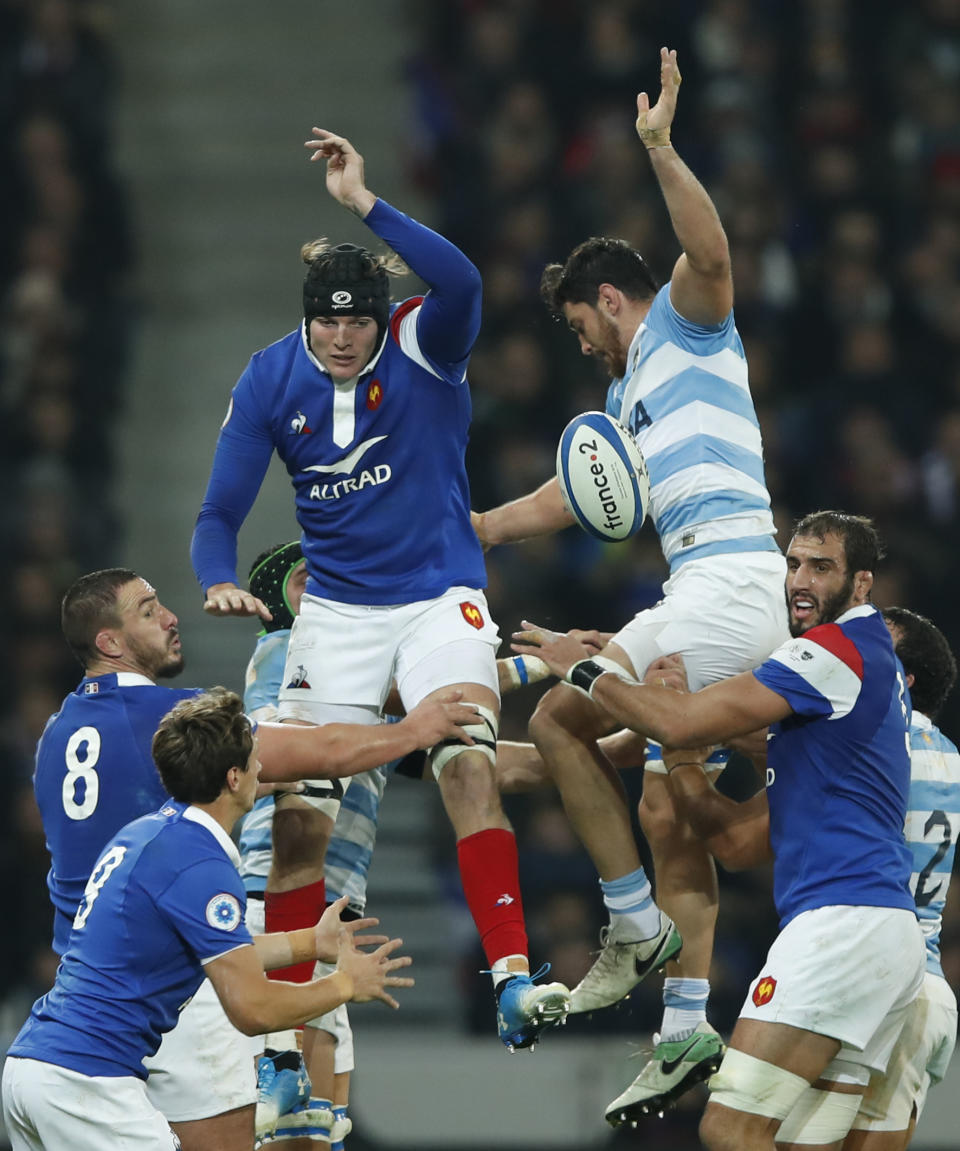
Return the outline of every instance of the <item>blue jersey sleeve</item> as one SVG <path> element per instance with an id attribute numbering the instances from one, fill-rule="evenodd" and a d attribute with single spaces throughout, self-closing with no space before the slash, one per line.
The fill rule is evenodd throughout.
<path id="1" fill-rule="evenodd" d="M 172 884 L 155 897 L 157 905 L 202 964 L 239 947 L 252 944 L 252 937 L 244 922 L 246 897 L 238 872 L 227 859 L 206 858 L 180 872 Z"/>
<path id="2" fill-rule="evenodd" d="M 752 672 L 758 681 L 785 699 L 795 714 L 807 717 L 828 716 L 833 713 L 830 701 L 826 698 L 801 676 L 774 660 L 768 660 Z"/>
<path id="3" fill-rule="evenodd" d="M 371 230 L 401 256 L 404 260 L 430 287 L 420 311 L 417 327 L 418 342 L 422 351 L 444 378 L 456 375 L 459 380 L 480 328 L 482 286 L 479 271 L 467 257 L 448 240 L 394 208 L 379 198 L 364 221 Z"/>
<path id="4" fill-rule="evenodd" d="M 256 394 L 255 364 L 252 360 L 233 390 L 226 418 L 220 430 L 208 485 L 196 523 L 191 543 L 191 559 L 195 573 L 204 591 L 214 584 L 225 582 L 237 583 L 237 535 L 259 492 L 273 452 L 273 440 L 269 422 L 262 413 Z"/>

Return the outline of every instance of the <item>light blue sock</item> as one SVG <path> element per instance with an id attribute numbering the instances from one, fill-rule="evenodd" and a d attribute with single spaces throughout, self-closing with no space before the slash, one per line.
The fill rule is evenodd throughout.
<path id="1" fill-rule="evenodd" d="M 330 1151 L 344 1151 L 344 1139 L 351 1129 L 352 1125 L 348 1117 L 346 1106 L 335 1106 L 333 1110 L 334 1122 L 330 1132 L 331 1136 Z"/>
<path id="2" fill-rule="evenodd" d="M 661 927 L 660 912 L 652 897 L 651 887 L 643 869 L 639 868 L 627 875 L 611 881 L 600 881 L 605 905 L 610 915 L 612 931 L 619 942 L 650 939 L 659 932 Z"/>
<path id="3" fill-rule="evenodd" d="M 664 981 L 663 993 L 664 1013 L 660 1035 L 662 1041 L 676 1041 L 684 1039 L 692 1035 L 699 1023 L 706 1021 L 706 1010 L 710 989 L 709 979 L 667 977 Z"/>

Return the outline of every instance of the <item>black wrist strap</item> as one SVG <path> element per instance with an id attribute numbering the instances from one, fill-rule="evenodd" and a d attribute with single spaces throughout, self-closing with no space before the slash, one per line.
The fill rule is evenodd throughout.
<path id="1" fill-rule="evenodd" d="M 592 698 L 592 689 L 597 680 L 603 675 L 609 673 L 615 674 L 627 682 L 631 682 L 631 678 L 626 670 L 614 661 L 603 657 L 595 657 L 581 660 L 574 664 L 568 671 L 565 677 L 566 681 Z"/>

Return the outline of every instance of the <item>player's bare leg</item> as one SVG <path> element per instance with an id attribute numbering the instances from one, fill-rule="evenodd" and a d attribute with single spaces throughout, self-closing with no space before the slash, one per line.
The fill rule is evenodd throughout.
<path id="1" fill-rule="evenodd" d="M 324 901 L 324 860 L 334 825 L 333 811 L 339 805 L 337 800 L 321 800 L 322 808 L 295 794 L 277 794 L 273 824 L 273 850 L 266 888 L 267 930 L 289 930 L 314 924 Z M 284 1145 L 292 1151 L 310 1151 L 318 1146 L 314 1139 L 328 1133 L 332 1119 L 332 1098 L 334 1086 L 332 1054 L 328 1066 L 321 1056 L 312 1068 L 305 1052 L 301 1062 L 300 1047 L 303 1031 L 296 1033 L 297 1047 L 289 1046 L 295 1033 L 267 1037 L 267 1052 L 274 1051 L 274 1066 L 281 1074 L 274 1076 L 271 1068 L 260 1068 L 260 1109 L 257 1116 L 257 1134 L 303 1130 L 312 1136 L 284 1138 Z M 313 963 L 272 973 L 272 977 L 301 983 L 314 977 Z"/>
<path id="2" fill-rule="evenodd" d="M 595 964 L 572 993 L 571 1012 L 589 1012 L 620 1001 L 650 971 L 658 968 L 679 951 L 681 939 L 671 920 L 658 909 L 642 866 L 632 830 L 625 791 L 615 769 L 600 750 L 597 740 L 613 726 L 609 718 L 583 694 L 562 683 L 542 697 L 530 724 L 530 733 L 561 795 L 566 814 L 597 869 L 612 924 L 603 933 L 603 948 Z M 615 645 L 608 645 L 604 654 L 630 668 L 628 657 Z"/>
<path id="3" fill-rule="evenodd" d="M 730 1044 L 732 1053 L 743 1052 L 771 1066 L 774 1071 L 788 1072 L 794 1083 L 780 1081 L 780 1092 L 793 1090 L 795 1103 L 805 1089 L 803 1081 L 814 1084 L 841 1048 L 838 1040 L 787 1024 L 767 1023 L 741 1018 L 736 1025 Z M 776 1132 L 782 1120 L 721 1103 L 731 1089 L 738 1087 L 736 1073 L 726 1070 L 715 1082 L 725 1078 L 724 1089 L 711 1096 L 700 1124 L 700 1139 L 708 1151 L 774 1151 Z M 863 1088 L 852 1084 L 834 1083 L 830 1087 L 843 1093 L 862 1093 Z M 758 1099 L 758 1110 L 769 1110 L 769 1097 L 762 1103 Z M 784 1111 L 789 1112 L 789 1100 L 783 1099 Z"/>
<path id="4" fill-rule="evenodd" d="M 690 1088 L 708 1078 L 719 1066 L 724 1050 L 723 1042 L 706 1020 L 710 968 L 718 906 L 717 874 L 713 859 L 685 821 L 677 819 L 668 776 L 647 769 L 639 812 L 640 822 L 651 850 L 657 882 L 657 900 L 663 911 L 673 919 L 683 938 L 683 951 L 667 964 L 664 991 L 664 1015 L 651 1058 L 630 1084 L 607 1108 L 607 1119 L 614 1127 L 645 1114 L 660 1114 Z"/>
<path id="5" fill-rule="evenodd" d="M 180 1141 L 182 1151 L 235 1151 L 239 1148 L 252 1148 L 254 1140 L 254 1105 L 250 1104 L 215 1116 L 169 1124 Z"/>
<path id="6" fill-rule="evenodd" d="M 450 685 L 462 691 L 464 699 L 480 706 L 479 723 L 464 729 L 478 742 L 473 748 L 449 744 L 433 750 L 431 759 L 445 807 L 457 837 L 458 860 L 463 890 L 489 964 L 498 1001 L 498 1030 L 508 1050 L 533 1046 L 543 1028 L 565 1020 L 569 1005 L 569 992 L 561 983 L 534 984 L 530 975 L 526 932 L 519 884 L 516 840 L 501 804 L 495 769 L 499 700 L 491 689 L 475 684 Z"/>

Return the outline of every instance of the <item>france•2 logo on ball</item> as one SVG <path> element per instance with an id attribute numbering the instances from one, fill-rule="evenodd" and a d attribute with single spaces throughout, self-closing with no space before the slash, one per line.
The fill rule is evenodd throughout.
<path id="1" fill-rule="evenodd" d="M 594 537 L 610 542 L 622 541 L 636 532 L 644 522 L 649 502 L 649 477 L 643 456 L 628 429 L 618 421 L 604 412 L 592 411 L 577 416 L 568 423 L 561 436 L 557 452 L 557 475 L 564 503 L 583 528 Z"/>

